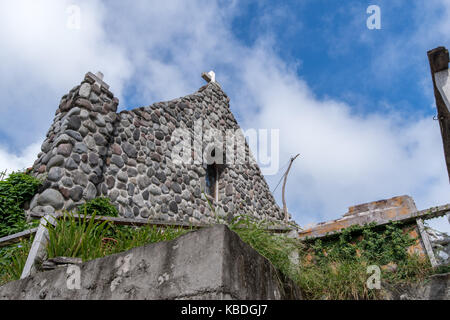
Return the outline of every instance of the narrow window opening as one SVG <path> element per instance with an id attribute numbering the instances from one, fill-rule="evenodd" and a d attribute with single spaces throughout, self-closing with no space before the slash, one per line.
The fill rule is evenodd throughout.
<path id="1" fill-rule="evenodd" d="M 218 184 L 219 174 L 217 165 L 214 163 L 215 164 L 208 165 L 206 171 L 205 181 L 206 189 L 205 191 L 207 195 L 208 195 L 217 201 L 218 201 Z"/>
<path id="2" fill-rule="evenodd" d="M 220 201 L 219 200 L 219 185 L 221 173 L 224 171 L 225 167 L 220 159 L 220 162 L 218 163 L 214 161 L 213 163 L 207 165 L 206 171 L 205 182 L 205 193 L 210 197 L 216 202 Z M 215 158 L 216 152 L 215 147 L 210 154 L 212 158 Z"/>

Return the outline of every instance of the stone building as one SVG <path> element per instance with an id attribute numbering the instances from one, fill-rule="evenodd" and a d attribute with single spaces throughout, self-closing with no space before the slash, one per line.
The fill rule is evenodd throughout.
<path id="1" fill-rule="evenodd" d="M 110 198 L 122 217 L 196 223 L 216 221 L 217 216 L 229 217 L 241 214 L 250 214 L 260 219 L 283 220 L 283 213 L 277 205 L 229 107 L 229 99 L 215 80 L 205 77 L 210 82 L 193 94 L 167 102 L 159 102 L 150 106 L 116 113 L 119 103 L 100 74 L 87 73 L 82 83 L 63 96 L 38 157 L 32 168 L 33 175 L 43 179 L 44 183 L 39 192 L 32 200 L 29 210 L 33 212 L 49 212 L 72 209 L 88 200 L 102 196 Z M 233 131 L 238 134 L 228 140 L 228 133 Z"/>

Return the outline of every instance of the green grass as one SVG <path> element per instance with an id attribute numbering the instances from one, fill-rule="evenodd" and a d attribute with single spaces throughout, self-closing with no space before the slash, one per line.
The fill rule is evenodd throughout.
<path id="1" fill-rule="evenodd" d="M 32 244 L 33 238 L 24 240 L 17 244 L 6 247 L 0 249 L 0 286 L 8 282 L 20 279 L 21 274 L 26 261 Z"/>
<path id="2" fill-rule="evenodd" d="M 299 278 L 298 283 L 303 290 L 306 299 L 328 299 L 338 300 L 345 299 L 376 298 L 375 291 L 370 291 L 366 288 L 365 283 L 368 277 L 366 273 L 366 265 L 344 260 L 327 263 L 323 265 L 309 264 L 303 261 L 298 271 Z"/>
<path id="3" fill-rule="evenodd" d="M 381 290 L 368 290 L 366 282 L 370 275 L 367 272 L 367 266 L 375 264 L 364 259 L 348 259 L 330 260 L 322 264 L 308 262 L 308 259 L 304 258 L 298 270 L 298 284 L 303 290 L 306 299 L 317 300 L 315 299 L 336 300 L 360 300 L 383 299 L 385 296 L 385 291 Z M 398 268 L 396 272 L 389 272 L 381 269 L 381 279 L 382 283 L 393 285 L 408 284 L 419 282 L 423 280 L 431 274 L 432 270 L 428 261 L 422 257 L 416 256 L 410 256 L 406 261 L 399 263 Z"/>
<path id="4" fill-rule="evenodd" d="M 90 220 L 84 215 L 83 219 L 77 220 L 73 213 L 66 213 L 56 226 L 48 224 L 49 236 L 49 242 L 47 248 L 47 252 L 48 258 L 61 257 L 77 257 L 86 261 L 129 250 L 129 249 L 156 242 L 172 240 L 189 231 L 179 228 L 172 227 L 160 228 L 153 226 L 144 226 L 140 227 L 124 226 L 116 226 L 109 222 L 99 222 L 94 221 L 95 213 Z"/>
<path id="5" fill-rule="evenodd" d="M 398 266 L 396 273 L 382 270 L 381 280 L 392 285 L 413 283 L 423 280 L 433 272 L 427 259 L 406 254 L 406 248 L 414 241 L 392 226 L 375 236 L 372 228 L 354 228 L 342 233 L 341 237 L 325 245 L 319 242 L 312 243 L 304 242 L 281 235 L 273 234 L 266 229 L 269 224 L 264 222 L 256 222 L 251 217 L 240 216 L 230 224 L 230 228 L 238 234 L 244 242 L 246 242 L 267 259 L 284 274 L 296 282 L 302 290 L 305 299 L 353 300 L 368 299 L 382 299 L 385 295 L 384 290 L 369 290 L 366 285 L 367 279 L 371 276 L 367 272 L 367 267 L 374 264 L 381 266 L 393 260 Z M 350 242 L 354 237 L 353 232 L 362 233 L 369 238 L 355 245 Z M 289 257 L 295 251 L 299 253 L 298 263 L 294 263 Z M 323 252 L 328 249 L 328 254 L 318 254 Z M 357 249 L 365 250 L 359 254 Z"/>
<path id="6" fill-rule="evenodd" d="M 294 280 L 297 278 L 298 273 L 295 266 L 290 259 L 291 254 L 296 251 L 298 252 L 304 250 L 304 245 L 299 241 L 267 231 L 267 228 L 274 224 L 264 221 L 258 221 L 249 216 L 237 216 L 229 225 L 230 229 L 237 233 L 243 241 L 247 243 L 255 249 L 259 253 L 266 258 L 279 270 Z"/>
<path id="7" fill-rule="evenodd" d="M 127 226 L 116 226 L 109 222 L 99 222 L 94 220 L 95 216 L 95 211 L 91 219 L 86 218 L 86 213 L 82 219 L 76 219 L 77 214 L 65 213 L 56 226 L 48 224 L 47 228 L 49 231 L 49 241 L 47 247 L 47 254 L 48 258 L 62 257 L 76 257 L 86 261 L 107 256 L 113 254 L 127 251 L 133 248 L 153 243 L 172 240 L 190 231 L 184 229 L 172 227 L 159 228 L 155 226 L 143 226 L 139 227 Z M 26 261 L 33 239 L 23 241 L 15 245 L 0 249 L 0 285 L 19 279 Z"/>

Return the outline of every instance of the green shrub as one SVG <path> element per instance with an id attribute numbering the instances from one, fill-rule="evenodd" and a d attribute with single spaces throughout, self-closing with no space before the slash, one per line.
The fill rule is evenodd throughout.
<path id="1" fill-rule="evenodd" d="M 106 216 L 117 217 L 118 215 L 118 211 L 116 207 L 112 205 L 109 198 L 101 197 L 89 201 L 82 205 L 78 206 L 78 213 L 92 215 Z"/>
<path id="2" fill-rule="evenodd" d="M 40 185 L 41 185 L 41 181 L 24 173 L 12 173 L 5 179 L 0 181 L 0 237 L 2 237 L 22 231 L 31 227 L 25 220 L 25 216 L 23 208 L 25 202 L 30 201 L 37 192 Z"/>
<path id="3" fill-rule="evenodd" d="M 363 238 L 359 241 L 357 243 L 363 257 L 370 261 L 376 262 L 383 265 L 393 262 L 399 263 L 409 260 L 409 255 L 407 249 L 416 242 L 417 238 L 413 238 L 407 233 L 405 233 L 401 225 L 397 222 L 388 223 L 382 230 L 375 230 L 374 226 L 368 226 L 360 228 Z"/>
<path id="4" fill-rule="evenodd" d="M 397 222 L 393 222 L 383 227 L 378 227 L 374 224 L 362 226 L 356 225 L 342 230 L 337 237 L 330 237 L 323 241 L 320 239 L 311 242 L 311 248 L 315 258 L 318 263 L 339 260 L 355 261 L 361 258 L 371 264 L 385 265 L 391 262 L 399 263 L 407 260 L 409 256 L 407 251 L 408 247 L 414 244 L 417 239 L 412 238 L 409 234 L 404 232 L 401 226 Z"/>
<path id="5" fill-rule="evenodd" d="M 308 241 L 308 250 L 303 254 L 299 277 L 299 284 L 304 290 L 307 299 L 378 299 L 383 297 L 384 292 L 380 290 L 367 290 L 366 283 L 369 276 L 366 272 L 369 265 L 376 265 L 380 267 L 393 263 L 398 266 L 394 272 L 382 269 L 381 280 L 387 283 L 394 284 L 418 282 L 431 274 L 431 267 L 427 259 L 414 255 L 408 255 L 408 247 L 414 244 L 416 240 L 406 233 L 398 223 L 393 222 L 383 227 L 377 227 L 373 224 L 362 226 L 353 226 L 342 231 L 339 235 L 321 240 Z"/>

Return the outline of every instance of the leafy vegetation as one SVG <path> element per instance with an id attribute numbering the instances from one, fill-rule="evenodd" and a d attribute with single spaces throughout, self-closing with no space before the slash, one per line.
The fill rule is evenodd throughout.
<path id="1" fill-rule="evenodd" d="M 356 226 L 346 229 L 338 236 L 325 241 L 320 240 L 305 242 L 272 233 L 267 230 L 267 223 L 257 222 L 247 217 L 240 217 L 230 225 L 230 228 L 239 234 L 241 238 L 261 254 L 271 261 L 273 265 L 297 283 L 302 290 L 306 299 L 379 299 L 384 297 L 384 290 L 369 290 L 365 284 L 370 274 L 367 274 L 367 267 L 371 265 L 379 265 L 382 270 L 381 280 L 392 284 L 409 283 L 421 280 L 432 273 L 430 264 L 426 258 L 416 255 L 409 255 L 406 249 L 416 241 L 407 234 L 395 223 L 389 225 L 381 230 L 372 225 L 361 227 Z M 395 271 L 382 267 L 395 262 Z M 294 262 L 295 253 L 298 253 L 298 263 Z"/>
<path id="2" fill-rule="evenodd" d="M 89 215 L 94 215 L 94 214 L 98 215 L 116 217 L 118 216 L 118 212 L 117 208 L 113 205 L 111 203 L 109 198 L 101 197 L 88 201 L 84 204 L 80 205 L 78 208 L 78 212 L 81 213 L 85 213 Z"/>
<path id="3" fill-rule="evenodd" d="M 23 207 L 26 202 L 31 200 L 38 190 L 39 186 L 41 185 L 41 181 L 25 173 L 12 173 L 5 179 L 6 174 L 4 171 L 1 175 L 2 179 L 0 182 L 0 237 L 2 237 L 22 231 L 31 227 L 26 221 Z"/>
<path id="4" fill-rule="evenodd" d="M 384 230 L 376 230 L 376 224 L 373 223 L 365 226 L 360 226 L 356 225 L 342 231 L 337 238 L 330 238 L 326 243 L 319 239 L 313 242 L 312 247 L 315 256 L 318 260 L 318 262 L 343 259 L 352 260 L 356 260 L 360 257 L 368 261 L 384 265 L 394 261 L 398 262 L 403 261 L 408 258 L 407 248 L 415 243 L 417 239 L 412 238 L 409 234 L 404 232 L 400 225 L 396 221 L 385 226 Z"/>
<path id="5" fill-rule="evenodd" d="M 319 239 L 309 243 L 309 250 L 303 255 L 302 268 L 300 275 L 300 284 L 304 289 L 309 299 L 373 299 L 382 298 L 384 294 L 383 290 L 369 290 L 365 284 L 370 274 L 367 274 L 367 267 L 373 265 L 381 267 L 381 280 L 391 284 L 410 283 L 424 279 L 432 271 L 427 259 L 416 254 L 412 255 L 408 254 L 408 247 L 416 243 L 417 239 L 413 238 L 395 221 L 383 227 L 378 227 L 374 224 L 363 226 L 353 226 L 344 230 L 336 237 L 329 237 L 325 242 Z"/>

